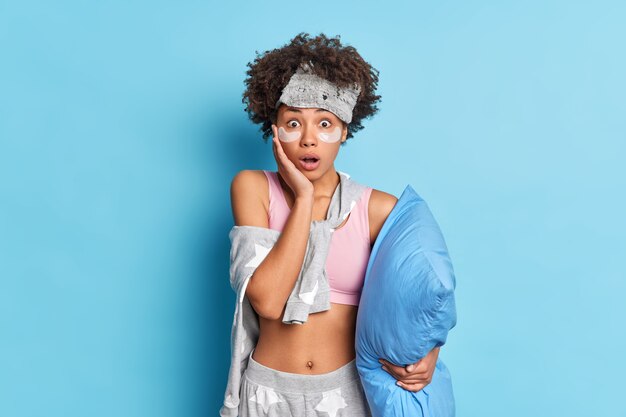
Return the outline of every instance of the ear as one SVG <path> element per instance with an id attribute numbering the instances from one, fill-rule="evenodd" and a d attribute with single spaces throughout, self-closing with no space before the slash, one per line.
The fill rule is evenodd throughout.
<path id="1" fill-rule="evenodd" d="M 341 143 L 345 142 L 347 140 L 348 126 L 344 121 L 343 125 L 341 141 Z"/>

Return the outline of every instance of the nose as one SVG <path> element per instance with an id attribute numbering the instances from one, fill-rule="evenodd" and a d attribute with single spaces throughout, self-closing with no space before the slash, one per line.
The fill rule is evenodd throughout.
<path id="1" fill-rule="evenodd" d="M 309 147 L 317 146 L 317 133 L 315 128 L 310 126 L 304 128 L 302 134 L 301 140 L 300 142 L 302 146 Z"/>

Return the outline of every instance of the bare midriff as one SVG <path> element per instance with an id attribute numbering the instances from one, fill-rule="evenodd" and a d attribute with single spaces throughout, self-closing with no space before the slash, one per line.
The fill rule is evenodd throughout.
<path id="1" fill-rule="evenodd" d="M 356 321 L 358 306 L 345 304 L 331 303 L 330 310 L 309 314 L 307 321 L 303 324 L 282 324 L 282 317 L 276 320 L 271 320 L 259 317 L 260 327 L 260 336 L 252 356 L 254 360 L 265 366 L 280 371 L 299 374 L 320 374 L 330 372 L 339 368 L 355 358 L 355 339 Z"/>

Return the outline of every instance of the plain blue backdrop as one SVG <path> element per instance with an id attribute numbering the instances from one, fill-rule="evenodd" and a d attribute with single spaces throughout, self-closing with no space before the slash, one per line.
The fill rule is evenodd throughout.
<path id="1" fill-rule="evenodd" d="M 338 35 L 380 71 L 380 112 L 341 150 L 335 166 L 361 182 L 398 196 L 408 183 L 427 201 L 444 233 L 456 270 L 458 321 L 440 355 L 451 371 L 459 417 L 584 416 L 626 416 L 623 376 L 626 372 L 626 274 L 621 263 L 626 252 L 626 144 L 626 55 L 624 51 L 626 7 L 623 1 L 594 1 L 289 2 L 119 1 L 0 1 L 0 417 L 215 416 L 222 402 L 228 369 L 234 296 L 229 284 L 230 179 L 241 169 L 276 169 L 273 153 L 243 110 L 241 99 L 247 63 L 259 52 L 282 46 L 298 33 Z"/>

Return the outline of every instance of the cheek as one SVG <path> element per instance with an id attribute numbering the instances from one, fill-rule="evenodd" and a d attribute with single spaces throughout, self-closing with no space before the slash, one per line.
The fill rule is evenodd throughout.
<path id="1" fill-rule="evenodd" d="M 282 127 L 281 126 L 278 130 L 278 138 L 283 142 L 291 142 L 299 140 L 301 135 L 301 132 L 297 131 L 293 132 L 288 132 Z"/>
<path id="2" fill-rule="evenodd" d="M 342 131 L 340 127 L 335 127 L 335 128 L 332 132 L 328 133 L 319 133 L 319 139 L 327 143 L 334 143 L 338 142 L 341 138 L 341 135 Z"/>

